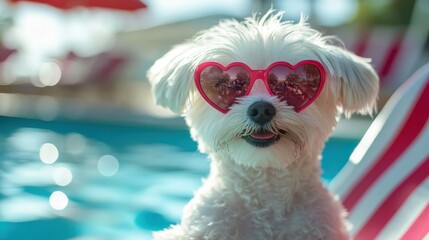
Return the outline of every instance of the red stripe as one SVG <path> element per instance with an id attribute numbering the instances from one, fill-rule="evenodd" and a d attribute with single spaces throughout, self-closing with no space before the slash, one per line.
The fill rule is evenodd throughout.
<path id="1" fill-rule="evenodd" d="M 402 45 L 404 33 L 400 33 L 395 39 L 390 47 L 388 51 L 388 54 L 386 60 L 382 66 L 381 70 L 380 71 L 380 79 L 385 79 L 386 76 L 390 73 L 395 61 L 396 59 L 397 61 L 397 57 Z"/>
<path id="2" fill-rule="evenodd" d="M 397 186 L 395 190 L 389 194 L 389 195 L 366 223 L 360 230 L 355 237 L 356 240 L 361 240 L 374 239 L 382 231 L 385 226 L 398 210 L 417 187 L 428 177 L 429 169 L 429 156 L 410 174 L 407 177 L 401 184 Z"/>
<path id="3" fill-rule="evenodd" d="M 429 233 L 429 204 L 427 204 L 425 208 L 415 220 L 404 235 L 402 236 L 401 240 L 406 240 L 413 239 L 418 240 L 423 239 L 424 236 Z"/>
<path id="4" fill-rule="evenodd" d="M 1 48 L 0 46 L 0 63 L 3 62 L 14 53 L 17 51 L 13 49 Z"/>
<path id="5" fill-rule="evenodd" d="M 359 200 L 374 182 L 385 172 L 387 168 L 395 162 L 399 157 L 418 136 L 423 128 L 429 116 L 429 111 L 426 110 L 429 105 L 429 79 L 427 79 L 425 88 L 419 97 L 417 102 L 409 113 L 410 114 L 397 135 L 392 139 L 394 140 L 385 151 L 383 154 L 367 172 L 361 176 L 360 180 L 350 189 L 352 189 L 344 199 L 343 203 L 345 207 L 350 213 Z M 402 96 L 405 97 L 413 97 L 411 96 Z"/>

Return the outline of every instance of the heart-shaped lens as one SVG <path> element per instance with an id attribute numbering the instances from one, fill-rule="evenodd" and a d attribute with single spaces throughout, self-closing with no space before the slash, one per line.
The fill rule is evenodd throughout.
<path id="1" fill-rule="evenodd" d="M 244 96 L 247 92 L 250 84 L 250 73 L 244 66 L 233 66 L 226 69 L 220 65 L 214 64 L 205 67 L 201 70 L 197 72 L 199 79 L 197 85 L 203 97 L 214 107 L 223 112 L 227 112 L 230 106 L 235 102 L 236 98 Z"/>
<path id="2" fill-rule="evenodd" d="M 297 64 L 299 65 L 294 66 L 284 63 L 280 63 L 270 68 L 268 74 L 268 85 L 272 93 L 277 96 L 280 100 L 285 101 L 289 105 L 294 107 L 295 111 L 298 112 L 313 102 L 320 92 L 324 82 L 324 74 L 323 69 L 321 66 L 311 63 Z"/>
<path id="3" fill-rule="evenodd" d="M 216 62 L 206 62 L 199 65 L 194 74 L 195 83 L 199 91 L 203 97 L 208 103 L 221 112 L 226 113 L 237 98 L 245 96 L 250 91 L 249 87 L 258 79 L 263 79 L 271 94 L 277 96 L 281 101 L 285 101 L 288 105 L 293 106 L 296 112 L 300 112 L 308 106 L 317 98 L 321 91 L 325 82 L 325 72 L 323 67 L 319 62 L 311 60 L 305 60 L 294 65 L 284 62 L 276 62 L 272 64 L 265 70 L 253 70 L 243 63 L 239 62 L 232 63 L 226 67 Z"/>

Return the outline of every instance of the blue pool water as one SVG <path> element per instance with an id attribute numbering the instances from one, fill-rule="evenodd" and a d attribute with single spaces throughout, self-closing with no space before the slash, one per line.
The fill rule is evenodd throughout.
<path id="1" fill-rule="evenodd" d="M 150 239 L 152 231 L 162 229 L 178 221 L 183 207 L 189 200 L 196 189 L 201 185 L 201 179 L 208 174 L 209 166 L 207 158 L 196 151 L 196 145 L 190 138 L 188 130 L 184 129 L 122 125 L 77 121 L 44 121 L 16 118 L 0 117 L 0 240 L 45 240 L 82 239 L 86 240 L 99 239 Z M 345 163 L 359 140 L 331 138 L 324 149 L 322 165 L 324 172 L 322 177 L 327 181 L 333 178 Z"/>

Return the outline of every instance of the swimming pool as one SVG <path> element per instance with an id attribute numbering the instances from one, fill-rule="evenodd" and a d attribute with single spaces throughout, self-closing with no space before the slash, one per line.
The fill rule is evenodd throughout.
<path id="1" fill-rule="evenodd" d="M 194 192 L 201 184 L 201 179 L 208 175 L 209 165 L 206 156 L 198 153 L 187 129 L 132 125 L 123 125 L 94 122 L 61 120 L 51 121 L 6 117 L 0 117 L 0 239 L 15 240 L 112 239 L 150 239 L 152 231 L 164 228 L 178 221 L 183 207 L 189 200 Z M 359 139 L 330 138 L 323 153 L 323 179 L 329 182 L 342 167 L 357 144 Z"/>

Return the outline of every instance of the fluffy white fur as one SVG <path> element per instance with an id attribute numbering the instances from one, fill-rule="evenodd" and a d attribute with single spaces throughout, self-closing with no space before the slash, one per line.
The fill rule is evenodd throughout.
<path id="1" fill-rule="evenodd" d="M 255 15 L 242 21 L 226 20 L 215 26 L 198 34 L 195 38 L 175 47 L 155 63 L 148 73 L 148 77 L 153 86 L 153 92 L 157 103 L 174 111 L 183 114 L 190 128 L 192 137 L 197 141 L 200 151 L 208 154 L 211 160 L 211 171 L 203 185 L 185 208 L 181 223 L 163 231 L 154 234 L 154 238 L 164 240 L 217 239 L 311 239 L 343 240 L 349 238 L 346 229 L 345 213 L 341 205 L 321 183 L 320 154 L 328 137 L 335 126 L 340 112 L 344 112 L 348 116 L 354 112 L 373 113 L 378 91 L 378 78 L 368 59 L 361 58 L 342 48 L 340 42 L 332 37 L 325 37 L 311 27 L 303 20 L 296 24 L 281 21 L 283 14 L 272 10 L 262 16 Z M 193 73 L 198 64 L 207 61 L 216 61 L 226 65 L 238 61 L 244 62 L 253 69 L 264 69 L 272 63 L 278 61 L 286 61 L 293 64 L 306 59 L 317 60 L 323 64 L 327 73 L 326 83 L 321 94 L 314 103 L 298 114 L 289 106 L 263 91 L 241 98 L 226 115 L 212 108 L 199 94 L 193 80 Z M 240 138 L 260 127 L 247 117 L 247 109 L 253 102 L 261 100 L 268 101 L 274 105 L 277 113 L 266 128 L 273 132 L 286 131 L 277 143 L 265 148 L 256 148 Z"/>

